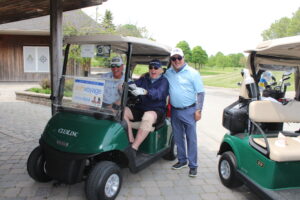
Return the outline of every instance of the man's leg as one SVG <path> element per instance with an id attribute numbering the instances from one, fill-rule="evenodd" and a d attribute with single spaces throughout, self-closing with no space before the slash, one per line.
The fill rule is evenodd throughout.
<path id="1" fill-rule="evenodd" d="M 179 110 L 172 109 L 171 120 L 172 130 L 174 138 L 177 148 L 177 157 L 179 162 L 182 163 L 186 163 L 187 161 L 186 153 L 185 136 L 185 130 L 180 118 L 180 112 L 183 112 Z"/>
<path id="2" fill-rule="evenodd" d="M 139 128 L 135 139 L 132 145 L 132 149 L 133 147 L 136 151 L 138 149 L 141 144 L 145 139 L 148 135 L 149 133 L 152 129 L 152 125 L 156 122 L 157 118 L 157 116 L 156 112 L 152 111 L 149 111 L 145 112 L 142 118 L 141 124 Z"/>
<path id="3" fill-rule="evenodd" d="M 191 168 L 196 168 L 198 167 L 197 162 L 197 140 L 196 127 L 196 123 L 191 122 L 191 123 L 187 125 L 186 131 L 187 139 L 188 154 L 189 166 Z"/>
<path id="4" fill-rule="evenodd" d="M 194 117 L 195 109 L 196 108 L 189 108 L 180 113 L 182 114 L 181 118 L 184 124 L 186 136 L 187 144 L 188 155 L 189 165 L 190 168 L 196 168 L 198 167 L 197 162 L 197 141 L 196 126 L 196 122 Z"/>
<path id="5" fill-rule="evenodd" d="M 127 123 L 128 129 L 128 134 L 129 140 L 132 144 L 134 142 L 134 138 L 133 136 L 132 129 L 131 125 L 130 120 L 133 120 L 133 115 L 131 111 L 128 107 L 125 107 L 124 115 L 124 119 Z"/>

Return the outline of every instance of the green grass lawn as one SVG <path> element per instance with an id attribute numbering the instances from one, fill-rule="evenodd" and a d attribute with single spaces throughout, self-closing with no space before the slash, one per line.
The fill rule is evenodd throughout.
<path id="1" fill-rule="evenodd" d="M 236 84 L 242 81 L 242 79 L 241 72 L 242 68 L 223 68 L 225 69 L 219 68 L 211 68 L 205 67 L 200 69 L 200 73 L 203 78 L 204 85 L 209 86 L 219 87 L 230 88 L 238 88 L 240 87 Z M 282 77 L 283 72 L 273 72 L 274 77 L 275 76 L 277 84 L 279 84 Z M 294 75 L 292 74 L 290 79 L 286 82 L 291 82 L 291 86 L 289 86 L 287 90 L 290 91 L 294 91 Z"/>
<path id="2" fill-rule="evenodd" d="M 203 78 L 204 85 L 209 86 L 219 87 L 232 88 L 238 88 L 237 83 L 242 81 L 241 70 L 243 69 L 239 68 L 215 68 L 217 67 L 211 68 L 208 67 L 204 67 L 200 69 L 200 73 Z"/>
<path id="3" fill-rule="evenodd" d="M 228 73 L 219 74 L 211 76 L 206 76 L 201 73 L 201 74 L 203 78 L 204 85 L 209 86 L 219 87 L 230 88 L 236 88 L 240 87 L 237 84 L 237 83 L 242 81 L 242 77 L 240 73 L 241 72 L 232 72 Z"/>

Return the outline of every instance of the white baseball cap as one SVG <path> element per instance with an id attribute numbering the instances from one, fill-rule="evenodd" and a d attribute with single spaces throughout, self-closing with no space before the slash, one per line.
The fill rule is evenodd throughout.
<path id="1" fill-rule="evenodd" d="M 175 55 L 179 55 L 183 57 L 184 55 L 182 49 L 178 48 L 173 48 L 171 51 L 170 55 L 171 57 Z"/>
<path id="2" fill-rule="evenodd" d="M 111 61 L 111 65 L 121 66 L 123 63 L 122 58 L 118 57 L 113 57 Z"/>

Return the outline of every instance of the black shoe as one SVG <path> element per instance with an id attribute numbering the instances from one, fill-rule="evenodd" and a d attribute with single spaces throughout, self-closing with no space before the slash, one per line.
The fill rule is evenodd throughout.
<path id="1" fill-rule="evenodd" d="M 132 147 L 131 145 L 129 146 L 125 149 L 126 154 L 131 158 L 135 159 L 136 158 L 137 150 L 136 150 L 133 148 Z"/>
<path id="2" fill-rule="evenodd" d="M 197 175 L 197 168 L 190 168 L 189 172 L 189 176 L 192 177 L 196 177 Z"/>
<path id="3" fill-rule="evenodd" d="M 178 162 L 172 166 L 172 169 L 180 169 L 186 167 L 187 167 L 187 162 L 183 163 Z"/>

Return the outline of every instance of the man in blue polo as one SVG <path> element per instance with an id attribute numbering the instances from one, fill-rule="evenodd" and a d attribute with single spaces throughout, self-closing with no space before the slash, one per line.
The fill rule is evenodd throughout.
<path id="1" fill-rule="evenodd" d="M 107 108 L 111 108 L 118 107 L 120 104 L 122 85 L 124 81 L 124 75 L 123 73 L 124 65 L 121 57 L 113 57 L 110 63 L 111 72 L 102 75 L 101 78 L 105 79 L 105 85 L 103 101 L 103 107 Z"/>
<path id="2" fill-rule="evenodd" d="M 171 67 L 166 71 L 165 76 L 169 82 L 169 87 L 170 101 L 172 106 L 171 113 L 171 118 L 172 128 L 176 145 L 177 145 L 177 154 L 178 162 L 172 166 L 172 169 L 180 169 L 189 166 L 189 176 L 193 177 L 197 176 L 197 145 L 196 122 L 201 119 L 201 114 L 204 98 L 204 88 L 201 77 L 198 71 L 189 66 L 186 62 L 185 64 L 183 51 L 179 48 L 173 48 L 170 55 L 171 63 Z M 187 142 L 187 148 L 185 147 Z"/>

